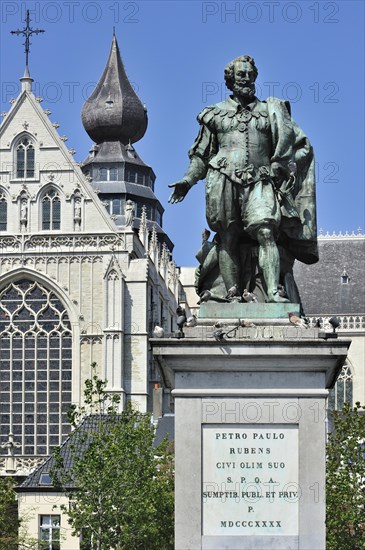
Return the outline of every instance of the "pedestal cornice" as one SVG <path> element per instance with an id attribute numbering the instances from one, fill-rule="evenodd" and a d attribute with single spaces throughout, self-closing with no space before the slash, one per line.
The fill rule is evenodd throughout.
<path id="1" fill-rule="evenodd" d="M 325 340 L 319 338 L 307 339 L 276 340 L 272 339 L 248 340 L 232 339 L 221 342 L 191 338 L 177 339 L 150 339 L 154 357 L 161 369 L 168 387 L 175 388 L 176 373 L 199 372 L 284 372 L 323 372 L 325 376 L 325 389 L 333 386 L 346 358 L 351 341 L 347 339 Z"/>

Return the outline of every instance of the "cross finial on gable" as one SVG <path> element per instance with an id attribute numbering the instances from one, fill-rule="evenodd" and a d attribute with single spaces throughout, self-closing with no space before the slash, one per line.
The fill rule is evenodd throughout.
<path id="1" fill-rule="evenodd" d="M 31 35 L 45 32 L 44 30 L 38 29 L 33 29 L 30 27 L 30 23 L 31 19 L 30 20 L 29 9 L 28 11 L 27 9 L 25 23 L 26 21 L 26 26 L 25 28 L 21 30 L 19 29 L 15 31 L 11 31 L 11 35 L 12 34 L 20 35 L 21 34 L 25 36 L 25 41 L 23 45 L 25 46 L 26 62 L 26 68 L 28 68 L 28 63 L 30 47 L 31 44 L 30 39 Z"/>

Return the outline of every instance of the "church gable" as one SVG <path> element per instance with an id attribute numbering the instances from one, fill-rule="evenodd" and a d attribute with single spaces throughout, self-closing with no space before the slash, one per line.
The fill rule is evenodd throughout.
<path id="1" fill-rule="evenodd" d="M 66 136 L 60 137 L 48 117 L 50 111 L 43 111 L 37 98 L 30 92 L 23 91 L 6 117 L 0 129 L 0 148 L 2 159 L 0 175 L 0 234 L 7 233 L 56 231 L 66 233 L 78 231 L 95 233 L 116 232 L 116 227 L 73 158 L 74 151 L 66 149 Z"/>

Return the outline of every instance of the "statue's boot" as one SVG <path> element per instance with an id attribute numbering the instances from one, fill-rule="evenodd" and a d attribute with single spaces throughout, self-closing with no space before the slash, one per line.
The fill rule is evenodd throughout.
<path id="1" fill-rule="evenodd" d="M 279 295 L 279 293 L 277 289 L 275 289 L 270 293 L 268 293 L 269 301 L 271 303 L 288 303 L 289 301 L 290 300 Z"/>

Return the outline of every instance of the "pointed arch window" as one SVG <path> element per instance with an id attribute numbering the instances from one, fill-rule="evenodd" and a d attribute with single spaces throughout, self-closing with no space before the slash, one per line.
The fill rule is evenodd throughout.
<path id="1" fill-rule="evenodd" d="M 6 199 L 4 195 L 0 193 L 0 231 L 6 231 L 7 229 L 7 203 Z"/>
<path id="2" fill-rule="evenodd" d="M 42 230 L 56 230 L 60 229 L 61 217 L 61 206 L 59 194 L 53 189 L 51 189 L 43 196 L 42 203 Z"/>
<path id="3" fill-rule="evenodd" d="M 27 279 L 23 279 L 8 284 L 0 292 L 0 357 L 1 361 L 0 378 L 0 456 L 7 452 L 2 443 L 7 440 L 9 432 L 14 435 L 14 441 L 19 448 L 18 453 L 22 455 L 49 455 L 54 447 L 60 445 L 67 435 L 70 427 L 67 416 L 67 412 L 71 404 L 72 362 L 72 336 L 71 323 L 66 309 L 54 292 L 38 282 Z"/>
<path id="4" fill-rule="evenodd" d="M 31 142 L 29 138 L 25 136 L 21 140 L 18 144 L 16 150 L 16 178 L 33 178 L 35 174 L 35 151 L 33 143 Z"/>

